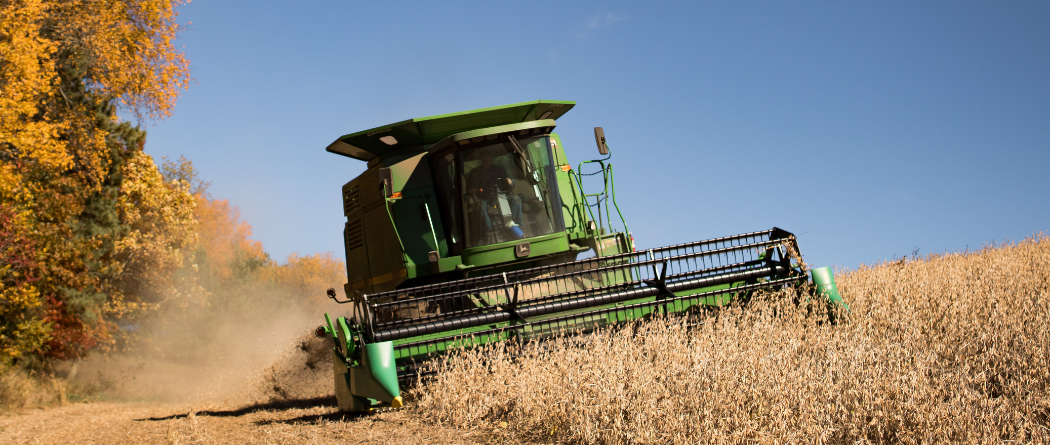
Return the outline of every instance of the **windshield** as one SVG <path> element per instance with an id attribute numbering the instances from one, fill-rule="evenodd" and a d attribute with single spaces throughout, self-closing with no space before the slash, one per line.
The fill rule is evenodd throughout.
<path id="1" fill-rule="evenodd" d="M 509 135 L 503 135 L 487 143 L 476 144 L 456 152 L 455 156 L 460 172 L 454 186 L 460 195 L 462 208 L 453 213 L 462 215 L 463 236 L 466 248 L 492 244 L 545 235 L 554 233 L 555 229 L 553 222 L 548 181 L 549 152 L 547 136 L 517 139 Z M 450 154 L 444 157 L 447 162 L 452 160 Z"/>

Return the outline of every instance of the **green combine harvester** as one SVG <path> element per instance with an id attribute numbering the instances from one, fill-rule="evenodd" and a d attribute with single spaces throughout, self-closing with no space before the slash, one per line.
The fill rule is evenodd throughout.
<path id="1" fill-rule="evenodd" d="M 335 387 L 339 408 L 348 412 L 402 406 L 399 384 L 435 370 L 434 361 L 449 350 L 495 342 L 539 340 L 560 333 L 580 333 L 661 314 L 687 314 L 749 298 L 755 291 L 801 285 L 809 280 L 794 235 L 780 228 L 639 251 L 616 202 L 610 151 L 601 127 L 594 130 L 601 159 L 582 162 L 574 169 L 555 130 L 556 120 L 575 106 L 574 102 L 541 100 L 409 120 L 342 136 L 326 148 L 330 152 L 367 162 L 368 170 L 342 187 L 345 250 L 348 278 L 343 301 L 330 288 L 327 295 L 338 302 L 351 304 L 350 317 L 326 318 L 316 335 L 334 340 Z M 812 270 L 814 283 L 829 301 L 841 302 L 830 269 Z M 589 184 L 600 184 L 602 190 L 584 190 L 584 176 Z M 590 258 L 576 260 L 585 251 Z"/>

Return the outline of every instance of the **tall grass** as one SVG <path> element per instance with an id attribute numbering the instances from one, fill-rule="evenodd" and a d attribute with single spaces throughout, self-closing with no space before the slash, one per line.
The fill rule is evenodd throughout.
<path id="1" fill-rule="evenodd" d="M 67 403 L 87 402 L 101 399 L 103 394 L 120 385 L 121 381 L 102 375 L 95 376 L 91 379 L 69 380 L 57 377 L 49 373 L 42 373 L 35 370 L 11 366 L 0 365 L 0 413 L 35 408 L 63 405 Z"/>
<path id="2" fill-rule="evenodd" d="M 832 442 L 998 442 L 1003 440 L 1050 443 L 1050 238 L 1039 236 L 1014 244 L 990 246 L 979 251 L 938 255 L 868 266 L 838 274 L 839 288 L 853 310 L 841 324 L 831 325 L 825 312 L 793 304 L 793 295 L 770 295 L 743 307 L 728 307 L 689 329 L 677 318 L 602 332 L 575 346 L 570 339 L 555 340 L 548 348 L 499 346 L 454 355 L 443 373 L 419 386 L 415 395 L 423 415 L 432 422 L 472 428 L 491 428 L 493 433 L 519 440 L 562 443 Z"/>

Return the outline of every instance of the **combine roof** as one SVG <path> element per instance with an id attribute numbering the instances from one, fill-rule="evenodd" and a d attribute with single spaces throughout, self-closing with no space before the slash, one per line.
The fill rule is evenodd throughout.
<path id="1" fill-rule="evenodd" d="M 378 156 L 405 148 L 435 143 L 450 135 L 472 130 L 534 120 L 559 118 L 576 104 L 572 101 L 535 100 L 526 102 L 407 120 L 346 135 L 339 138 L 327 147 L 326 151 L 364 161 L 368 161 Z"/>

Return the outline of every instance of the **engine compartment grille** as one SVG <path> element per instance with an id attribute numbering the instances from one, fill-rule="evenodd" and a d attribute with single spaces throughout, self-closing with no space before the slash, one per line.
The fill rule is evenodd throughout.
<path id="1" fill-rule="evenodd" d="M 346 250 L 349 251 L 364 246 L 364 240 L 363 219 L 359 218 L 357 219 L 346 223 L 344 230 L 344 238 L 346 245 Z"/>
<path id="2" fill-rule="evenodd" d="M 349 188 L 344 193 L 344 214 L 349 215 L 350 213 L 360 209 L 361 205 L 359 193 L 359 186 L 355 184 Z"/>

